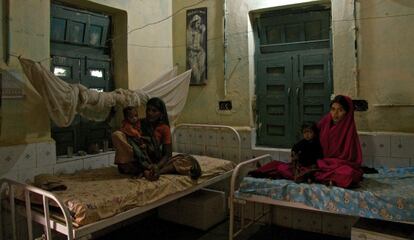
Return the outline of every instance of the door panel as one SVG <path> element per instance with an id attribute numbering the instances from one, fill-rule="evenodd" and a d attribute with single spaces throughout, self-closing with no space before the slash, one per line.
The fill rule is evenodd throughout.
<path id="1" fill-rule="evenodd" d="M 330 75 L 330 52 L 326 49 L 319 50 L 303 51 L 281 54 L 272 54 L 266 55 L 258 61 L 257 89 L 258 123 L 257 143 L 260 145 L 276 147 L 291 147 L 296 141 L 302 137 L 299 130 L 301 125 L 306 121 L 317 122 L 329 109 L 330 96 L 332 87 Z"/>
<path id="2" fill-rule="evenodd" d="M 258 143 L 261 145 L 273 145 L 277 142 L 289 142 L 289 133 L 291 132 L 290 115 L 290 104 L 291 98 L 290 94 L 292 86 L 292 59 L 290 55 L 276 57 L 270 56 L 258 61 L 258 77 L 263 80 L 258 83 L 258 109 L 259 113 Z"/>
<path id="3" fill-rule="evenodd" d="M 299 87 L 302 88 L 302 92 L 300 100 L 300 122 L 309 121 L 318 121 L 323 115 L 329 111 L 330 97 L 332 86 L 332 82 L 330 78 L 330 67 L 329 63 L 330 55 L 329 50 L 324 49 L 318 50 L 308 51 L 299 55 Z"/>

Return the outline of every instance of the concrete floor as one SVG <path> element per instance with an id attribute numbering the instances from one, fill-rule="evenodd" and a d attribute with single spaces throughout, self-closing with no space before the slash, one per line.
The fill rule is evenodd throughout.
<path id="1" fill-rule="evenodd" d="M 228 221 L 226 220 L 220 223 L 206 231 L 199 230 L 194 228 L 177 224 L 159 219 L 156 215 L 148 217 L 130 225 L 124 226 L 97 239 L 104 240 L 121 239 L 126 240 L 130 239 L 173 240 L 224 240 L 228 239 Z M 236 239 L 243 240 L 314 240 L 347 240 L 347 238 L 336 237 L 308 232 L 274 226 L 258 225 L 258 224 L 251 227 L 243 234 Z"/>

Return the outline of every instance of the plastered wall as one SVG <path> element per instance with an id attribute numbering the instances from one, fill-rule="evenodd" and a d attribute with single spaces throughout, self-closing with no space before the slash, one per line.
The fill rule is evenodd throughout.
<path id="1" fill-rule="evenodd" d="M 409 0 L 402 0 L 380 1 L 370 0 L 368 1 L 358 1 L 358 18 L 357 25 L 359 29 L 358 42 L 359 48 L 358 52 L 359 60 L 359 80 L 360 94 L 361 98 L 367 99 L 370 104 L 370 108 L 368 112 L 358 115 L 358 122 L 360 127 L 369 131 L 393 131 L 410 133 L 414 132 L 414 126 L 413 122 L 414 114 L 414 50 L 412 38 L 414 40 L 414 2 Z"/>
<path id="2" fill-rule="evenodd" d="M 208 7 L 208 81 L 206 86 L 191 86 L 185 110 L 178 121 L 185 122 L 229 124 L 235 126 L 244 126 L 255 127 L 254 113 L 255 109 L 254 89 L 255 85 L 254 54 L 254 46 L 250 15 L 274 9 L 303 6 L 317 3 L 330 4 L 332 11 L 332 33 L 334 94 L 345 94 L 357 99 L 366 99 L 369 104 L 369 111 L 356 114 L 358 130 L 372 132 L 399 132 L 410 133 L 414 132 L 412 121 L 414 110 L 414 83 L 413 78 L 414 70 L 411 66 L 414 60 L 412 43 L 413 35 L 414 2 L 407 0 L 392 0 L 388 1 L 366 0 L 362 1 L 346 0 L 316 1 L 291 0 L 279 1 L 230 0 L 222 1 L 206 0 L 191 8 Z M 174 62 L 181 66 L 181 72 L 185 67 L 185 10 L 174 16 L 173 24 Z M 232 100 L 233 106 L 232 111 L 218 111 L 219 100 Z M 182 1 L 174 0 L 173 11 L 198 2 L 199 1 Z M 225 30 L 222 22 L 216 18 L 226 18 Z M 224 29 L 223 33 L 217 33 L 217 29 Z M 216 40 L 222 40 L 221 46 Z"/>
<path id="3" fill-rule="evenodd" d="M 409 0 L 398 0 L 380 1 L 372 0 L 356 1 L 354 15 L 354 0 L 313 1 L 294 0 L 272 1 L 236 0 L 207 0 L 203 1 L 183 0 L 166 1 L 122 0 L 99 0 L 89 1 L 73 0 L 70 4 L 113 14 L 115 23 L 122 27 L 115 30 L 115 35 L 127 36 L 118 38 L 115 45 L 114 57 L 121 66 L 115 66 L 115 83 L 117 87 L 138 88 L 151 81 L 167 69 L 177 64 L 181 73 L 185 70 L 185 6 L 194 5 L 190 8 L 208 7 L 208 80 L 206 86 L 191 86 L 186 107 L 178 121 L 183 122 L 209 123 L 248 127 L 255 127 L 254 113 L 255 109 L 254 89 L 255 85 L 254 48 L 250 15 L 271 9 L 305 5 L 324 2 L 332 5 L 332 30 L 334 93 L 346 94 L 355 98 L 368 100 L 369 111 L 356 114 L 358 130 L 373 132 L 375 131 L 414 133 L 414 126 L 411 122 L 414 115 L 413 74 L 413 22 L 414 3 Z M 12 56 L 7 64 L 3 56 L 5 52 L 38 60 L 47 59 L 50 54 L 50 0 L 9 0 L 9 31 L 5 35 L 3 22 L 0 28 L 2 33 L 0 53 L 2 57 L 0 63 L 1 69 L 20 70 L 19 62 Z M 22 75 L 23 88 L 26 98 L 3 100 L 0 113 L 1 120 L 0 146 L 36 142 L 51 141 L 49 119 L 42 100 Z M 222 100 L 231 100 L 234 108 L 230 111 L 218 111 L 218 102 Z M 4 6 L 2 3 L 0 12 L 3 20 Z M 355 37 L 358 48 L 355 55 Z M 5 39 L 9 41 L 8 47 L 4 43 Z M 49 65 L 47 60 L 43 63 Z"/>
<path id="4" fill-rule="evenodd" d="M 1 107 L 1 127 L 0 146 L 5 146 L 28 143 L 48 141 L 53 141 L 50 137 L 50 127 L 49 118 L 42 99 L 33 89 L 21 72 L 20 66 L 16 57 L 11 56 L 7 63 L 3 53 L 8 52 L 13 55 L 32 59 L 38 61 L 42 60 L 42 64 L 49 66 L 50 48 L 50 0 L 10 0 L 2 2 L 0 14 L 3 20 L 5 2 L 9 2 L 8 10 L 9 16 L 9 30 L 6 34 L 3 30 L 5 25 L 4 21 L 1 27 L 2 33 L 0 54 L 2 52 L 0 64 L 1 69 L 11 70 L 20 72 L 20 79 L 26 97 L 20 99 L 3 99 Z M 171 46 L 172 38 L 171 15 L 171 2 L 163 0 L 148 1 L 144 0 L 100 0 L 88 1 L 74 0 L 72 1 L 59 1 L 72 6 L 101 12 L 111 15 L 117 27 L 113 31 L 114 42 L 113 40 L 114 51 L 112 56 L 115 60 L 114 72 L 115 86 L 125 88 L 136 89 L 151 81 L 167 70 L 172 68 L 172 50 Z M 5 40 L 9 40 L 9 48 L 3 44 Z"/>
<path id="5" fill-rule="evenodd" d="M 8 7 L 2 0 L 2 16 L 6 10 L 9 15 L 8 23 L 9 32 L 2 31 L 2 41 L 9 42 L 2 45 L 2 59 L 0 66 L 2 69 L 13 70 L 18 70 L 20 67 L 16 57 L 10 56 L 7 63 L 4 54 L 10 53 L 15 56 L 21 55 L 26 57 L 35 59 L 39 61 L 49 56 L 49 33 L 50 21 L 49 16 L 50 2 L 45 0 L 27 1 L 16 0 L 12 1 L 8 1 Z M 1 112 L 2 119 L 1 126 L 0 145 L 12 145 L 21 143 L 41 141 L 46 141 L 50 140 L 49 120 L 41 98 L 27 82 L 25 78 L 20 74 L 17 80 L 19 85 L 25 94 L 24 98 L 10 99 L 2 99 Z M 2 26 L 4 30 L 7 19 L 2 18 Z"/>

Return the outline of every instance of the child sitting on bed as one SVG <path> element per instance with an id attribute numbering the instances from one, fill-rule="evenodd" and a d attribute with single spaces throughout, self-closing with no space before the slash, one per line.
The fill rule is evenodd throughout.
<path id="1" fill-rule="evenodd" d="M 137 110 L 133 107 L 129 106 L 123 109 L 124 120 L 122 121 L 122 125 L 120 129 L 126 136 L 129 144 L 132 146 L 134 155 L 134 161 L 129 164 L 123 165 L 118 165 L 119 171 L 123 173 L 138 175 L 138 176 L 144 174 L 145 178 L 150 179 L 154 178 L 158 178 L 158 172 L 156 166 L 156 164 L 152 164 L 147 152 L 147 144 L 146 144 L 149 140 L 142 136 L 141 128 Z"/>
<path id="2" fill-rule="evenodd" d="M 322 149 L 318 137 L 318 130 L 316 124 L 312 122 L 306 122 L 302 125 L 301 130 L 303 137 L 300 141 L 293 145 L 291 152 L 291 162 L 293 173 L 294 181 L 299 182 L 306 182 L 311 183 L 313 180 L 313 174 L 317 169 L 316 161 L 322 157 Z"/>

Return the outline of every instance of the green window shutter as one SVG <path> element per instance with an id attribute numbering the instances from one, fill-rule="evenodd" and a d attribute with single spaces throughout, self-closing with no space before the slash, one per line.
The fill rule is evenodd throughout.
<path id="1" fill-rule="evenodd" d="M 330 11 L 325 9 L 314 9 L 307 11 L 300 9 L 279 11 L 262 14 L 257 18 L 255 27 L 256 49 L 255 59 L 256 63 L 257 127 L 257 144 L 262 146 L 290 148 L 301 136 L 299 129 L 304 120 L 317 122 L 329 109 L 330 96 L 332 92 L 332 78 L 330 40 Z"/>

